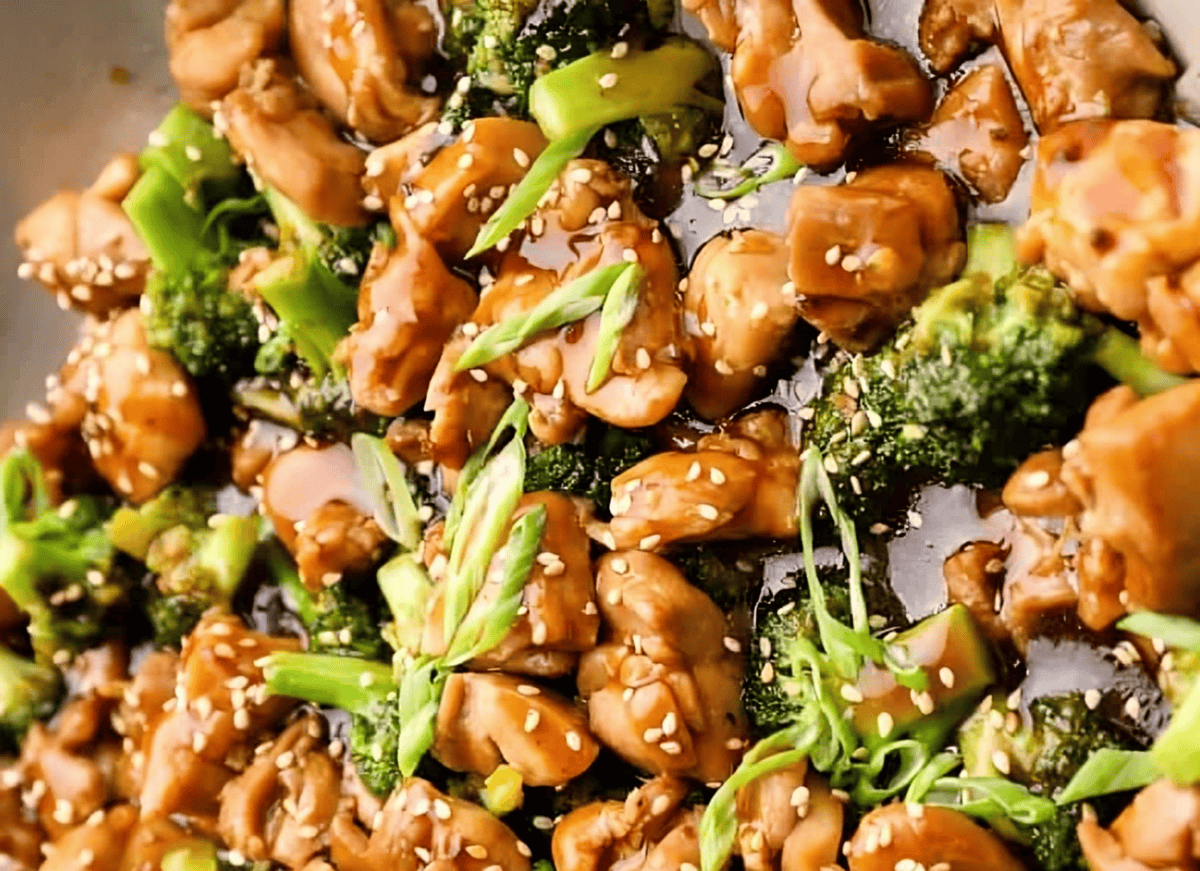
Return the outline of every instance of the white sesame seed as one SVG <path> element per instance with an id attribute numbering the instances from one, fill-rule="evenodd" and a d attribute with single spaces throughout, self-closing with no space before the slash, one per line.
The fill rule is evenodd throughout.
<path id="1" fill-rule="evenodd" d="M 706 143 L 698 148 L 698 154 L 700 158 L 707 159 L 715 156 L 718 150 L 718 145 L 714 143 Z"/>
<path id="2" fill-rule="evenodd" d="M 600 77 L 598 83 L 601 89 L 609 89 L 614 87 L 618 81 L 618 77 L 616 73 L 610 72 Z"/>
<path id="3" fill-rule="evenodd" d="M 827 265 L 832 266 L 836 265 L 842 258 L 842 254 L 840 246 L 834 245 L 827 250 L 824 258 Z"/>
<path id="4" fill-rule="evenodd" d="M 540 694 L 541 690 L 537 686 L 526 684 L 522 684 L 517 687 L 518 693 L 525 696 L 536 696 Z"/>
<path id="5" fill-rule="evenodd" d="M 877 727 L 880 738 L 885 738 L 891 733 L 894 727 L 894 722 L 893 718 L 888 712 L 884 711 L 879 714 L 877 718 Z"/>
<path id="6" fill-rule="evenodd" d="M 719 512 L 717 508 L 710 504 L 702 503 L 697 506 L 697 512 L 704 520 L 713 521 L 717 520 L 719 516 Z"/>
<path id="7" fill-rule="evenodd" d="M 955 681 L 955 673 L 948 667 L 942 667 L 939 671 L 939 679 L 944 686 L 949 689 L 954 687 Z"/>
<path id="8" fill-rule="evenodd" d="M 679 755 L 682 751 L 682 747 L 680 743 L 675 741 L 664 741 L 659 746 L 663 752 L 669 755 Z"/>
<path id="9" fill-rule="evenodd" d="M 1008 755 L 1005 751 L 998 749 L 991 754 L 991 761 L 996 770 L 1002 774 L 1007 776 L 1011 771 L 1011 763 Z"/>
<path id="10" fill-rule="evenodd" d="M 1140 702 L 1136 696 L 1130 696 L 1124 706 L 1124 711 L 1129 718 L 1136 720 L 1140 718 L 1141 710 Z"/>
<path id="11" fill-rule="evenodd" d="M 571 730 L 566 733 L 565 738 L 566 743 L 569 749 L 576 752 L 582 751 L 582 739 L 578 732 Z"/>
<path id="12" fill-rule="evenodd" d="M 662 536 L 659 534 L 652 534 L 642 538 L 639 542 L 639 549 L 644 550 L 650 550 L 655 548 L 662 542 Z"/>
<path id="13" fill-rule="evenodd" d="M 1086 707 L 1090 710 L 1095 710 L 1099 705 L 1102 699 L 1102 695 L 1099 689 L 1091 688 L 1084 691 L 1084 700 Z"/>
<path id="14" fill-rule="evenodd" d="M 731 652 L 736 653 L 740 653 L 742 649 L 741 643 L 736 639 L 730 636 L 724 636 L 723 643 L 724 647 Z"/>

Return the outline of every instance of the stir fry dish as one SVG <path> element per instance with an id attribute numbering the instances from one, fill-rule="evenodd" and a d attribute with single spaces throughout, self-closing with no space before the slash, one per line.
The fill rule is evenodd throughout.
<path id="1" fill-rule="evenodd" d="M 88 188 L 58 192 L 17 224 L 21 275 L 82 316 L 80 338 L 23 417 L 0 429 L 0 856 L 12 871 L 882 871 L 1200 871 L 1200 292 L 1200 133 L 1173 116 L 1179 66 L 1158 28 L 1114 0 L 930 0 L 887 39 L 852 0 L 410 0 L 170 0 L 164 31 L 180 99 L 137 153 L 117 154 Z"/>

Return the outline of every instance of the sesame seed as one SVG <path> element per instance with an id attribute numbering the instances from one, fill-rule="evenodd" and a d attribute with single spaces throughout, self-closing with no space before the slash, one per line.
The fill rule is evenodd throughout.
<path id="1" fill-rule="evenodd" d="M 704 519 L 710 521 L 714 521 L 718 519 L 719 515 L 718 509 L 712 504 L 702 503 L 697 506 L 697 513 Z"/>
<path id="2" fill-rule="evenodd" d="M 1099 705 L 1102 699 L 1102 695 L 1099 689 L 1091 688 L 1084 692 L 1084 699 L 1086 707 L 1090 710 L 1095 710 Z"/>
<path id="3" fill-rule="evenodd" d="M 525 696 L 536 696 L 540 695 L 541 689 L 535 686 L 527 684 L 522 684 L 517 687 L 518 693 Z"/>
<path id="4" fill-rule="evenodd" d="M 725 636 L 723 639 L 723 644 L 726 649 L 734 653 L 740 653 L 742 649 L 741 643 L 737 639 L 730 636 Z"/>
<path id="5" fill-rule="evenodd" d="M 942 667 L 939 671 L 939 679 L 944 686 L 949 689 L 954 687 L 955 681 L 955 673 L 948 667 Z"/>
<path id="6" fill-rule="evenodd" d="M 1129 718 L 1133 719 L 1139 719 L 1141 712 L 1140 702 L 1136 696 L 1130 696 L 1124 706 L 1124 711 Z"/>
<path id="7" fill-rule="evenodd" d="M 677 719 L 676 715 L 673 711 L 667 713 L 664 717 L 661 726 L 663 734 L 669 736 L 673 735 L 677 728 Z"/>
<path id="8" fill-rule="evenodd" d="M 439 798 L 434 800 L 433 805 L 434 812 L 437 818 L 443 820 L 448 820 L 451 816 L 451 809 L 449 805 L 445 800 Z"/>
<path id="9" fill-rule="evenodd" d="M 827 250 L 824 258 L 827 265 L 832 266 L 836 265 L 842 258 L 842 254 L 840 246 L 834 245 Z"/>
<path id="10" fill-rule="evenodd" d="M 914 859 L 905 857 L 897 861 L 894 866 L 894 871 L 916 871 L 917 867 L 917 863 Z"/>
<path id="11" fill-rule="evenodd" d="M 478 844 L 472 844 L 465 847 L 465 852 L 470 856 L 478 860 L 483 860 L 488 858 L 488 851 L 485 846 Z"/>
<path id="12" fill-rule="evenodd" d="M 655 548 L 662 542 L 662 536 L 659 534 L 652 534 L 642 538 L 639 542 L 639 549 L 644 550 L 650 550 Z"/>
<path id="13" fill-rule="evenodd" d="M 626 248 L 622 253 L 622 257 L 625 262 L 631 263 L 635 263 L 639 262 L 637 251 L 631 248 Z"/>
<path id="14" fill-rule="evenodd" d="M 628 43 L 624 41 L 618 41 L 613 47 L 610 53 L 610 57 L 614 59 L 622 59 L 628 54 L 629 48 Z"/>
<path id="15" fill-rule="evenodd" d="M 1008 755 L 1005 751 L 998 749 L 991 754 L 991 761 L 996 770 L 1002 774 L 1007 776 L 1011 771 L 1011 763 Z"/>
<path id="16" fill-rule="evenodd" d="M 877 726 L 880 738 L 885 738 L 891 733 L 894 727 L 894 722 L 893 717 L 886 711 L 880 713 L 877 718 Z"/>
<path id="17" fill-rule="evenodd" d="M 537 727 L 540 721 L 540 713 L 535 709 L 531 708 L 526 714 L 524 722 L 524 730 L 527 734 L 533 732 Z"/>
<path id="18" fill-rule="evenodd" d="M 636 364 L 639 369 L 645 370 L 650 368 L 652 364 L 652 361 L 649 353 L 646 348 L 642 347 L 637 349 L 635 357 L 636 357 Z"/>
<path id="19" fill-rule="evenodd" d="M 914 802 L 906 802 L 906 811 L 909 817 L 913 819 L 920 819 L 924 817 L 925 813 L 925 809 L 922 804 Z"/>
<path id="20" fill-rule="evenodd" d="M 853 704 L 863 703 L 864 699 L 863 695 L 859 689 L 855 686 L 850 684 L 842 684 L 840 690 L 840 694 L 843 699 Z"/>
<path id="21" fill-rule="evenodd" d="M 698 149 L 698 156 L 704 159 L 713 157 L 718 152 L 718 145 L 714 143 L 706 143 Z"/>
<path id="22" fill-rule="evenodd" d="M 664 741 L 659 746 L 663 752 L 669 755 L 679 755 L 682 751 L 682 747 L 680 743 L 675 741 Z"/>
<path id="23" fill-rule="evenodd" d="M 599 78 L 598 83 L 601 89 L 609 89 L 615 86 L 618 81 L 618 77 L 616 73 L 609 72 Z"/>
<path id="24" fill-rule="evenodd" d="M 483 370 L 478 368 L 469 369 L 470 377 L 478 383 L 485 383 L 488 379 L 487 373 Z"/>
<path id="25" fill-rule="evenodd" d="M 761 682 L 765 684 L 769 684 L 773 682 L 775 677 L 775 673 L 773 665 L 771 662 L 766 662 L 761 669 L 759 676 Z"/>
<path id="26" fill-rule="evenodd" d="M 576 752 L 581 751 L 582 747 L 582 740 L 578 732 L 571 730 L 566 733 L 565 738 L 566 743 L 569 749 Z"/>

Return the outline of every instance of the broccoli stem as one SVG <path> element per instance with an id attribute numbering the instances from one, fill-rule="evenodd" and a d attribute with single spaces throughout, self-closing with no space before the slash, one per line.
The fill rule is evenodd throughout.
<path id="1" fill-rule="evenodd" d="M 1014 232 L 1009 224 L 986 223 L 972 226 L 967 230 L 967 261 L 963 271 L 963 276 L 984 275 L 992 285 L 1012 273 L 1019 265 Z"/>
<path id="2" fill-rule="evenodd" d="M 1093 360 L 1115 379 L 1131 388 L 1143 398 L 1172 389 L 1188 382 L 1188 378 L 1166 372 L 1158 367 L 1142 353 L 1138 341 L 1115 327 L 1110 326 L 1099 336 L 1093 351 Z"/>
<path id="3" fill-rule="evenodd" d="M 357 320 L 357 293 L 338 278 L 321 259 L 319 249 L 324 237 L 323 229 L 292 202 L 277 191 L 266 188 L 264 196 L 280 230 L 281 251 L 288 251 L 255 277 L 255 287 L 287 326 L 297 351 L 319 380 L 333 367 L 332 356 L 337 345 Z"/>
<path id="4" fill-rule="evenodd" d="M 227 602 L 232 598 L 248 568 L 258 542 L 258 523 L 254 517 L 222 515 L 209 522 L 212 532 L 204 538 L 200 546 L 193 555 L 196 567 L 211 574 L 215 581 L 216 589 Z"/>
<path id="5" fill-rule="evenodd" d="M 147 247 L 154 267 L 161 272 L 173 273 L 186 271 L 208 252 L 202 243 L 205 224 L 204 215 L 188 204 L 185 189 L 176 178 L 160 165 L 149 166 L 123 201 L 122 206 L 142 241 Z"/>
<path id="6" fill-rule="evenodd" d="M 161 871 L 218 871 L 219 865 L 215 844 L 208 841 L 199 840 L 192 842 L 188 842 L 172 848 L 163 855 L 160 863 Z"/>
<path id="7" fill-rule="evenodd" d="M 264 670 L 267 688 L 273 693 L 301 699 L 318 704 L 336 707 L 352 713 L 363 714 L 375 703 L 379 702 L 396 689 L 391 665 L 337 655 L 291 652 L 272 653 Z"/>
<path id="8" fill-rule="evenodd" d="M 693 106 L 716 112 L 723 111 L 723 102 L 697 89 L 697 84 L 715 70 L 713 58 L 700 44 L 676 37 L 649 51 L 630 50 L 625 56 L 616 58 L 607 50 L 597 52 L 538 78 L 529 89 L 530 112 L 550 140 L 555 141 L 576 132 L 632 118 L 664 114 L 679 106 Z"/>

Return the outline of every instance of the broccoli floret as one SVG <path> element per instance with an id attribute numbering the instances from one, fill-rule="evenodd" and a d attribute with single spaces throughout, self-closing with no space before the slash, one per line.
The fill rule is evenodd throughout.
<path id="1" fill-rule="evenodd" d="M 1004 776 L 1029 788 L 1031 792 L 1051 798 L 1066 785 L 1092 753 L 1103 748 L 1126 750 L 1140 749 L 1140 745 L 1116 723 L 1099 711 L 1088 708 L 1081 693 L 1076 692 L 1035 698 L 1026 714 L 1009 711 L 1004 694 L 994 695 L 987 710 L 979 709 L 960 727 L 959 740 L 966 772 L 976 776 L 999 776 L 992 760 L 1002 753 L 1009 760 L 1010 770 Z M 1075 831 L 1082 806 L 1077 803 L 1061 807 L 1050 821 L 1032 826 L 1020 826 L 1007 819 L 989 821 L 1005 836 L 1027 845 L 1045 871 L 1087 871 Z M 1104 817 L 1112 818 L 1121 801 L 1105 796 L 1093 804 Z M 1012 728 L 1014 717 L 1020 724 Z"/>
<path id="2" fill-rule="evenodd" d="M 38 662 L 48 663 L 88 648 L 122 625 L 119 614 L 127 603 L 130 579 L 114 559 L 114 549 L 103 526 L 113 507 L 108 500 L 79 495 L 56 508 L 50 504 L 40 464 L 23 448 L 9 453 L 0 466 L 0 586 L 29 617 L 28 634 Z"/>
<path id="3" fill-rule="evenodd" d="M 139 508 L 122 507 L 113 514 L 107 530 L 115 547 L 144 564 L 156 576 L 145 603 L 157 644 L 177 646 L 209 607 L 229 608 L 258 544 L 258 523 L 255 518 L 217 513 L 215 493 L 204 487 L 172 487 Z"/>
<path id="4" fill-rule="evenodd" d="M 800 638 L 815 644 L 820 636 L 810 597 L 800 592 L 797 597 L 785 603 L 762 605 L 756 611 L 753 642 L 750 646 L 743 693 L 745 709 L 758 735 L 767 735 L 793 724 L 798 719 L 800 706 L 806 701 L 793 692 L 790 680 L 798 676 L 799 662 L 790 652 Z M 850 613 L 849 592 L 843 585 L 825 584 L 826 607 L 836 619 L 845 621 Z M 768 665 L 774 676 L 772 680 L 763 680 L 762 676 Z"/>
<path id="5" fill-rule="evenodd" d="M 528 113 L 528 92 L 535 78 L 619 41 L 623 34 L 645 34 L 661 28 L 664 23 L 652 20 L 650 5 L 641 0 L 472 0 L 451 8 L 445 46 L 452 59 L 464 68 L 471 85 L 468 91 L 447 103 L 447 119 L 458 122 L 481 115 L 504 114 L 525 118 Z"/>
<path id="6" fill-rule="evenodd" d="M 212 379 L 222 391 L 237 378 L 252 372 L 258 341 L 258 323 L 248 298 L 229 289 L 229 274 L 242 249 L 265 241 L 261 227 L 267 213 L 264 200 L 255 194 L 247 172 L 235 162 L 228 142 L 217 137 L 211 125 L 182 105 L 171 111 L 151 138 L 153 144 L 139 157 L 144 172 L 122 205 L 150 253 L 154 269 L 148 281 L 143 302 L 150 344 L 170 352 L 195 379 Z"/>
<path id="7" fill-rule="evenodd" d="M 565 444 L 548 447 L 527 460 L 525 483 L 526 492 L 545 490 L 563 492 L 592 499 L 600 511 L 607 511 L 611 496 L 611 482 L 616 477 L 653 453 L 654 446 L 650 437 L 642 433 L 605 425 L 594 426 L 589 429 L 583 445 Z"/>
<path id="8" fill-rule="evenodd" d="M 1141 357 L 1136 341 L 1075 308 L 1068 291 L 1041 268 L 1018 269 L 1011 229 L 998 224 L 973 227 L 968 238 L 969 262 L 963 279 L 932 292 L 892 343 L 875 356 L 847 358 L 826 373 L 823 394 L 814 404 L 809 440 L 821 449 L 843 508 L 859 521 L 887 520 L 913 486 L 930 481 L 997 486 L 1030 454 L 1046 446 L 1060 444 L 1076 432 L 1091 398 L 1106 385 L 1096 363 L 1144 393 L 1176 382 Z"/>
<path id="9" fill-rule="evenodd" d="M 311 653 L 274 653 L 264 671 L 267 685 L 271 692 L 342 709 L 350 714 L 351 722 L 347 738 L 347 747 L 365 785 L 376 795 L 387 797 L 402 779 L 398 758 L 400 728 L 397 690 L 390 666 L 353 657 Z"/>
<path id="10" fill-rule="evenodd" d="M 257 415 L 317 438 L 345 441 L 357 431 L 383 436 L 389 421 L 364 409 L 353 401 L 347 378 L 343 374 L 332 371 L 317 379 L 301 367 L 280 377 L 247 379 L 234 386 L 234 398 L 236 403 Z"/>
<path id="11" fill-rule="evenodd" d="M 376 610 L 365 600 L 356 596 L 347 589 L 348 582 L 344 581 L 314 593 L 304 586 L 294 565 L 278 548 L 270 548 L 268 559 L 274 578 L 286 595 L 288 602 L 305 628 L 308 651 L 381 660 L 390 654 L 380 628 Z"/>
<path id="12" fill-rule="evenodd" d="M 56 709 L 64 688 L 60 673 L 56 668 L 21 656 L 6 647 L 0 646 L 0 746 L 10 752 L 18 749 L 22 737 L 34 721 L 48 719 Z"/>

